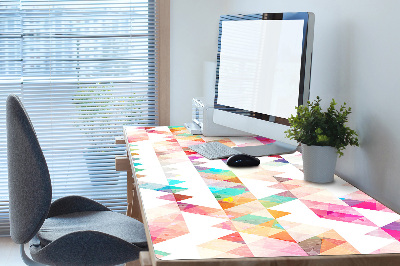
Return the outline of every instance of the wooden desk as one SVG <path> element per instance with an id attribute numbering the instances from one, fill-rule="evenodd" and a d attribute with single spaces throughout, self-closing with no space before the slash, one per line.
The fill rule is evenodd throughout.
<path id="1" fill-rule="evenodd" d="M 130 161 L 135 174 L 134 183 L 141 197 L 137 197 L 143 218 L 149 242 L 149 255 L 147 259 L 154 265 L 340 265 L 400 265 L 400 216 L 383 205 L 338 177 L 333 183 L 324 185 L 305 182 L 302 175 L 300 153 L 271 157 L 262 157 L 260 166 L 248 168 L 233 168 L 226 165 L 224 160 L 208 160 L 187 148 L 190 145 L 207 141 L 219 141 L 229 146 L 254 145 L 271 142 L 269 139 L 246 137 L 224 138 L 210 138 L 190 135 L 184 127 L 124 127 L 124 134 Z"/>

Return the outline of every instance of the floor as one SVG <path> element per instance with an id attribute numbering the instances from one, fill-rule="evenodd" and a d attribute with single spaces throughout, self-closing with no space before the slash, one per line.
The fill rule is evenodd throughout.
<path id="1" fill-rule="evenodd" d="M 20 246 L 12 242 L 11 238 L 9 237 L 0 237 L 0 266 L 12 266 L 21 266 L 25 265 L 21 258 L 20 253 Z"/>
<path id="2" fill-rule="evenodd" d="M 0 237 L 0 266 L 24 266 L 25 264 L 22 260 L 21 256 L 20 255 L 20 246 L 16 244 L 12 241 L 10 237 Z M 138 260 L 126 264 L 126 266 L 140 266 L 140 264 Z M 29 254 L 29 249 L 26 244 L 25 246 L 25 250 L 26 254 Z"/>

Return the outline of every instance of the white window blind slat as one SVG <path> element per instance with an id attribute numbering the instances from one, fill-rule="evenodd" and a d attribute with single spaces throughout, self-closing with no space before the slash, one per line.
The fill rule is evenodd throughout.
<path id="1" fill-rule="evenodd" d="M 113 144 L 115 137 L 121 135 L 123 125 L 134 125 L 153 126 L 158 124 L 157 95 L 157 61 L 158 57 L 157 38 L 158 25 L 155 0 L 109 0 L 83 1 L 77 0 L 8 0 L 0 2 L 0 179 L 0 235 L 9 235 L 5 116 L 5 100 L 9 93 L 17 94 L 22 100 L 33 123 L 49 167 L 53 188 L 53 199 L 73 194 L 85 196 L 94 199 L 116 211 L 126 211 L 126 173 L 115 171 L 114 161 L 115 155 L 125 155 L 125 146 Z"/>

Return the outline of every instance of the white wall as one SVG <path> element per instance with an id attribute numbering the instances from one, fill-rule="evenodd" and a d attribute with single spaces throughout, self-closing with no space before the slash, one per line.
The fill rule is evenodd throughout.
<path id="1" fill-rule="evenodd" d="M 186 122 L 191 122 L 191 101 L 193 97 L 203 96 L 203 77 L 204 63 L 208 61 L 216 61 L 218 40 L 218 32 L 219 16 L 224 14 L 224 1 L 216 0 L 171 0 L 171 64 L 171 80 L 170 84 L 171 110 L 171 125 L 182 125 Z"/>
<path id="2" fill-rule="evenodd" d="M 399 102 L 400 96 L 400 32 L 398 28 L 400 17 L 397 12 L 400 8 L 400 1 L 392 0 L 337 0 L 333 1 L 321 0 L 283 0 L 279 1 L 265 0 L 171 0 L 171 116 L 172 123 L 178 125 L 190 120 L 190 98 L 203 94 L 202 68 L 204 61 L 215 60 L 217 48 L 218 20 L 219 14 L 255 13 L 293 11 L 310 11 L 315 13 L 316 20 L 311 88 L 311 99 L 318 95 L 328 103 L 333 96 L 339 103 L 346 101 L 353 109 L 350 119 L 350 126 L 356 129 L 360 136 L 361 146 L 357 148 L 347 148 L 343 157 L 338 160 L 337 169 L 338 174 L 396 211 L 400 213 L 400 161 L 400 133 L 400 106 Z"/>

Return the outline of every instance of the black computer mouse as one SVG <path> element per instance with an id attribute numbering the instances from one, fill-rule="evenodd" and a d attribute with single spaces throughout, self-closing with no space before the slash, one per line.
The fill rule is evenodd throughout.
<path id="1" fill-rule="evenodd" d="M 260 164 L 260 160 L 257 158 L 249 155 L 243 154 L 236 154 L 238 155 L 233 155 L 227 159 L 227 165 L 230 166 L 240 167 L 257 166 Z"/>

